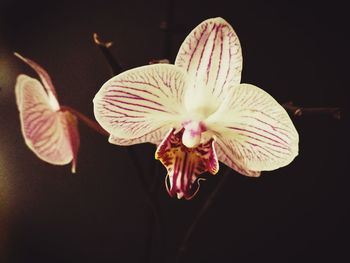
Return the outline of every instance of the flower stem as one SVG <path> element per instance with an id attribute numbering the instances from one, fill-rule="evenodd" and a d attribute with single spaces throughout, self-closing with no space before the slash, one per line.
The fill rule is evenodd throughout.
<path id="1" fill-rule="evenodd" d="M 228 167 L 226 171 L 223 176 L 223 177 L 210 194 L 198 212 L 194 219 L 192 223 L 189 227 L 183 239 L 177 252 L 177 254 L 175 258 L 175 263 L 179 262 L 186 252 L 188 248 L 188 244 L 192 236 L 195 231 L 198 224 L 198 223 L 213 203 L 214 200 L 217 194 L 224 184 L 232 171 L 231 168 Z"/>
<path id="2" fill-rule="evenodd" d="M 109 136 L 109 134 L 96 122 L 80 112 L 68 106 L 61 106 L 61 111 L 69 111 L 90 128 L 94 130 L 100 134 L 104 136 Z"/>
<path id="3" fill-rule="evenodd" d="M 113 45 L 113 42 L 104 42 L 100 40 L 98 35 L 96 34 L 98 33 L 94 33 L 93 36 L 94 43 L 97 45 L 107 61 L 111 71 L 111 75 L 113 76 L 118 74 L 122 72 L 123 70 L 120 64 L 119 63 L 111 53 L 109 48 Z"/>
<path id="4" fill-rule="evenodd" d="M 138 179 L 145 193 L 146 199 L 147 197 L 147 202 L 151 210 L 155 222 L 151 221 L 151 229 L 155 228 L 160 243 L 161 236 L 160 221 L 158 213 L 157 208 L 150 192 L 147 190 L 148 188 L 144 173 L 140 163 L 137 158 L 136 153 L 131 147 L 127 147 L 127 151 L 129 155 L 132 160 L 137 172 Z M 110 136 L 99 124 L 78 111 L 68 106 L 61 106 L 61 111 L 69 111 L 88 126 L 99 133 L 104 136 Z M 150 262 L 153 263 L 151 249 L 152 251 L 152 234 L 150 237 L 150 249 L 149 254 Z"/>
<path id="5" fill-rule="evenodd" d="M 128 148 L 127 146 L 127 151 L 130 157 L 133 162 L 136 172 L 136 174 L 146 197 L 147 202 L 152 213 L 154 220 L 154 222 L 151 221 L 151 230 L 155 227 L 156 236 L 157 236 L 159 240 L 157 240 L 160 244 L 161 240 L 161 224 L 159 215 L 158 210 L 158 208 L 154 199 L 152 196 L 147 183 L 145 179 L 146 177 L 144 173 L 141 165 L 136 154 L 136 152 L 133 146 L 129 146 Z M 152 250 L 153 237 L 150 234 L 149 242 L 150 247 L 150 251 L 148 251 L 150 260 L 153 263 L 151 250 Z"/>
<path id="6" fill-rule="evenodd" d="M 321 107 L 309 108 L 293 105 L 295 104 L 291 101 L 283 104 L 282 105 L 286 110 L 289 113 L 294 116 L 299 117 L 305 115 L 311 116 L 318 115 L 328 115 L 337 120 L 341 119 L 341 112 L 340 108 L 334 107 Z"/>
<path id="7" fill-rule="evenodd" d="M 137 177 L 144 192 L 145 198 L 146 196 L 146 201 L 150 209 L 153 216 L 153 222 L 151 219 L 150 226 L 150 236 L 148 241 L 149 243 L 149 251 L 147 251 L 149 262 L 153 263 L 157 262 L 161 262 L 161 249 L 160 249 L 162 241 L 161 224 L 159 213 L 159 209 L 156 203 L 155 199 L 152 194 L 152 190 L 147 183 L 145 174 L 141 164 L 138 159 L 138 157 L 136 154 L 136 150 L 133 146 L 129 146 L 127 149 L 128 154 L 134 165 L 136 172 Z M 118 61 L 110 51 L 110 47 L 112 46 L 112 42 L 102 42 L 96 33 L 93 34 L 94 43 L 97 45 L 107 61 L 111 71 L 112 76 L 116 75 L 122 72 L 123 70 Z M 156 246 L 157 256 L 156 260 L 153 260 L 153 234 L 152 230 L 155 229 L 155 234 L 157 238 L 156 242 L 160 245 Z"/>

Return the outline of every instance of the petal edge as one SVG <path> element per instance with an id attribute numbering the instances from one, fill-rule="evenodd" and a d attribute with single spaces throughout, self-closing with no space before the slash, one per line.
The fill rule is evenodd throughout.
<path id="1" fill-rule="evenodd" d="M 229 88 L 231 84 L 240 84 L 242 65 L 242 54 L 239 40 L 235 32 L 229 23 L 222 18 L 218 17 L 217 18 L 207 19 L 194 28 L 186 38 L 180 48 L 176 58 L 175 65 L 186 70 L 191 78 L 195 79 L 193 85 L 204 85 L 208 86 L 214 96 L 222 99 Z"/>
<path id="2" fill-rule="evenodd" d="M 226 148 L 224 151 L 228 159 L 235 163 L 239 163 L 248 170 L 257 171 L 265 171 L 274 170 L 287 165 L 298 155 L 298 146 L 299 136 L 288 114 L 282 106 L 266 92 L 256 86 L 249 84 L 242 84 L 230 91 L 229 95 L 216 113 L 209 117 L 206 124 L 215 132 L 222 147 Z"/>
<path id="3" fill-rule="evenodd" d="M 183 91 L 185 87 L 185 81 L 186 75 L 184 71 L 173 65 L 163 64 L 154 64 L 133 69 L 122 73 L 112 78 L 104 84 L 93 100 L 95 117 L 102 127 L 107 131 L 115 138 L 126 139 L 126 140 L 139 138 L 168 125 L 173 126 L 179 125 L 183 111 L 182 107 Z"/>

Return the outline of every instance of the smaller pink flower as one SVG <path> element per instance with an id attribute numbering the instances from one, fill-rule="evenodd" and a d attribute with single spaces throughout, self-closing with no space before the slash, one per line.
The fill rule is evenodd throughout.
<path id="1" fill-rule="evenodd" d="M 36 71 L 40 78 L 42 83 L 35 79 L 23 74 L 19 75 L 15 87 L 16 100 L 20 116 L 21 128 L 23 136 L 27 145 L 40 159 L 51 164 L 58 165 L 64 165 L 72 162 L 72 172 L 75 173 L 76 169 L 77 155 L 80 143 L 79 133 L 77 127 L 77 118 L 71 112 L 60 106 L 55 89 L 48 74 L 43 68 L 33 61 L 16 53 L 14 54 Z"/>

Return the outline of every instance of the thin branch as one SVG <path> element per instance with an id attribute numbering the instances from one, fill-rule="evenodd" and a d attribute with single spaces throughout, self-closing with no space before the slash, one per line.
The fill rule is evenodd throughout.
<path id="1" fill-rule="evenodd" d="M 108 132 L 107 132 L 95 121 L 86 116 L 80 112 L 68 106 L 61 106 L 61 111 L 69 111 L 90 128 L 94 130 L 100 134 L 104 136 L 109 136 Z"/>
<path id="2" fill-rule="evenodd" d="M 151 224 L 151 229 L 153 229 L 153 225 L 155 227 L 156 235 L 159 239 L 158 242 L 161 242 L 161 224 L 158 210 L 159 210 L 153 197 L 152 196 L 147 183 L 145 179 L 146 177 L 144 173 L 144 168 L 143 170 L 141 164 L 139 161 L 138 157 L 134 148 L 129 146 L 130 147 L 126 147 L 127 149 L 128 154 L 134 165 L 136 172 L 136 174 L 143 190 L 147 202 L 151 210 L 152 214 L 154 218 L 154 225 L 152 221 Z M 152 258 L 152 254 L 150 250 L 149 252 L 150 262 L 152 262 L 153 263 Z M 149 244 L 151 248 L 152 246 L 152 234 L 150 237 Z"/>
<path id="3" fill-rule="evenodd" d="M 151 221 L 151 230 L 155 226 L 156 235 L 158 238 L 158 242 L 161 243 L 161 224 L 159 214 L 159 210 L 149 188 L 147 183 L 145 174 L 141 164 L 136 153 L 135 149 L 132 147 L 127 147 L 127 151 L 129 156 L 133 163 L 135 168 L 137 177 L 143 190 L 144 194 L 146 198 L 146 201 L 150 208 L 154 219 L 154 225 Z M 123 70 L 118 61 L 110 51 L 109 49 L 112 45 L 112 42 L 102 42 L 96 33 L 94 33 L 93 38 L 96 45 L 97 45 L 107 61 L 110 67 L 112 76 L 116 75 L 122 72 Z M 153 263 L 152 257 L 152 253 L 149 253 L 149 260 Z M 150 238 L 151 240 L 148 242 L 152 242 L 152 235 Z M 160 249 L 158 252 L 160 253 Z"/>
<path id="4" fill-rule="evenodd" d="M 176 256 L 175 261 L 176 262 L 180 262 L 181 259 L 184 255 L 188 247 L 189 242 L 193 234 L 194 233 L 199 222 L 203 216 L 207 211 L 213 203 L 214 200 L 217 194 L 226 182 L 229 175 L 232 171 L 229 167 L 228 167 L 222 178 L 208 197 L 203 205 L 198 212 L 188 229 L 181 243 Z"/>
<path id="5" fill-rule="evenodd" d="M 127 147 L 127 151 L 129 155 L 132 160 L 137 173 L 136 173 L 142 188 L 144 190 L 146 198 L 152 212 L 155 222 L 155 226 L 158 238 L 161 236 L 160 219 L 158 215 L 157 208 L 154 204 L 152 197 L 148 190 L 147 183 L 144 178 L 145 178 L 142 167 L 136 155 L 136 152 L 131 147 Z M 99 124 L 78 111 L 68 106 L 61 106 L 61 111 L 69 111 L 85 124 L 102 135 L 108 137 L 109 135 Z"/>
<path id="6" fill-rule="evenodd" d="M 289 112 L 292 116 L 301 117 L 299 116 L 304 116 L 327 115 L 338 120 L 341 119 L 341 112 L 340 108 L 335 107 L 331 107 L 327 108 L 328 107 L 322 107 L 308 108 L 294 105 L 293 102 L 288 102 L 281 105 L 287 110 L 288 114 Z"/>
<path id="7" fill-rule="evenodd" d="M 98 35 L 96 34 L 98 33 L 94 33 L 93 36 L 94 43 L 97 45 L 107 61 L 111 71 L 111 75 L 114 76 L 122 72 L 123 70 L 121 66 L 117 60 L 114 55 L 112 55 L 109 48 L 113 45 L 113 42 L 104 42 L 100 40 Z"/>

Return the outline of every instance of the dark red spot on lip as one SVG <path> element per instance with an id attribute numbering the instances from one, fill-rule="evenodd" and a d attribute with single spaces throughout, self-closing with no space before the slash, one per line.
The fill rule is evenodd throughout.
<path id="1" fill-rule="evenodd" d="M 197 192 L 199 188 L 199 184 L 196 184 L 200 178 L 199 177 L 201 174 L 208 171 L 213 174 L 217 173 L 218 169 L 218 162 L 214 148 L 213 139 L 211 139 L 207 142 L 201 144 L 194 148 L 188 148 L 182 144 L 182 136 L 185 130 L 183 129 L 175 134 L 175 129 L 172 129 L 167 136 L 159 146 L 156 152 L 156 159 L 159 159 L 167 169 L 168 173 L 166 179 L 166 185 L 169 195 L 173 197 L 177 196 L 179 198 L 191 199 Z"/>

